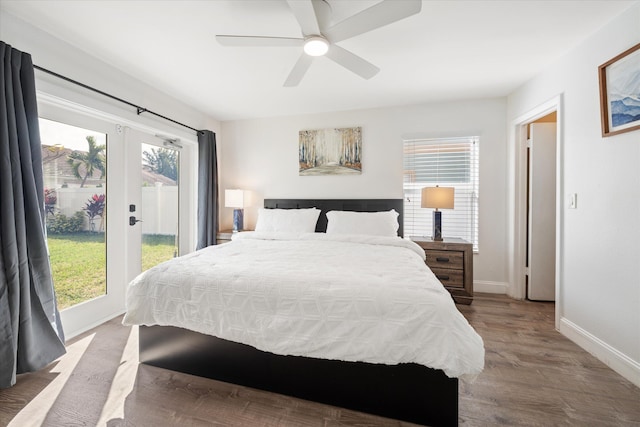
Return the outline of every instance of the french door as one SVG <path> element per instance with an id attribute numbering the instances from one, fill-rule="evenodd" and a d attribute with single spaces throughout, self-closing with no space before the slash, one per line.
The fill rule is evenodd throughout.
<path id="1" fill-rule="evenodd" d="M 47 237 L 53 280 L 65 335 L 71 337 L 104 321 L 124 310 L 125 276 L 122 266 L 126 261 L 121 247 L 126 238 L 123 217 L 117 214 L 123 210 L 124 202 L 118 189 L 125 187 L 122 167 L 125 156 L 122 129 L 113 123 L 45 104 L 39 106 L 41 140 L 42 144 Z"/>
<path id="2" fill-rule="evenodd" d="M 124 312 L 126 287 L 130 280 L 144 270 L 193 249 L 194 234 L 193 213 L 195 178 L 190 164 L 196 158 L 193 144 L 182 150 L 174 139 L 158 138 L 152 130 L 144 132 L 97 114 L 87 114 L 43 102 L 39 106 L 44 176 L 47 237 L 55 290 L 65 335 L 69 338 Z"/>
<path id="3" fill-rule="evenodd" d="M 131 280 L 141 272 L 189 251 L 191 241 L 190 236 L 192 223 L 189 219 L 192 211 L 191 195 L 194 181 L 188 172 L 193 155 L 189 147 L 183 147 L 178 140 L 130 128 L 125 128 L 125 136 L 127 156 L 127 208 L 128 262 L 127 279 Z"/>

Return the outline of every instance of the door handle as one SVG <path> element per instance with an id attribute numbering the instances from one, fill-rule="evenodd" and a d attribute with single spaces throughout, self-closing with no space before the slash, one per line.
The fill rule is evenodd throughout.
<path id="1" fill-rule="evenodd" d="M 130 226 L 134 226 L 137 222 L 144 222 L 141 220 L 135 218 L 137 217 L 133 216 L 130 216 L 129 219 L 129 224 Z"/>

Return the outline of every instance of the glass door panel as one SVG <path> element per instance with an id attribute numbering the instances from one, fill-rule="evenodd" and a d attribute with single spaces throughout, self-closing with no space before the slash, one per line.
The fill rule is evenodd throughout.
<path id="1" fill-rule="evenodd" d="M 90 111 L 74 108 L 58 99 L 39 98 L 40 128 L 43 163 L 47 240 L 57 301 L 66 338 L 71 338 L 115 316 L 124 310 L 126 252 L 124 248 L 125 232 L 125 195 L 122 190 L 125 184 L 123 164 L 125 157 L 121 126 L 97 117 Z"/>
<path id="2" fill-rule="evenodd" d="M 144 271 L 160 263 L 178 256 L 179 252 L 179 171 L 180 153 L 176 149 L 161 147 L 151 143 L 141 142 L 141 196 L 140 213 L 142 233 L 141 240 L 141 269 Z"/>
<path id="3" fill-rule="evenodd" d="M 129 214 L 127 232 L 127 280 L 130 281 L 143 271 L 182 254 L 181 248 L 188 247 L 190 241 L 189 237 L 191 222 L 186 220 L 191 210 L 188 205 L 193 203 L 189 197 L 191 187 L 188 183 L 192 178 L 184 173 L 180 165 L 190 158 L 190 148 L 185 149 L 160 136 L 127 127 L 123 130 L 126 144 L 126 175 L 127 203 L 129 207 Z M 183 217 L 183 212 L 187 212 L 187 216 Z"/>
<path id="4" fill-rule="evenodd" d="M 106 180 L 107 160 L 107 134 L 60 122 L 40 118 L 40 125 L 43 164 L 46 222 L 49 250 L 55 290 L 59 309 L 62 310 L 107 294 L 107 270 L 106 257 L 107 247 L 106 224 L 107 184 Z"/>

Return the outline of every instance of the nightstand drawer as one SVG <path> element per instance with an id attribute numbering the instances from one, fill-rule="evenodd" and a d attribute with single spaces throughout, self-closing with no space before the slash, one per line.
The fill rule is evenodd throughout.
<path id="1" fill-rule="evenodd" d="M 449 287 L 464 288 L 464 283 L 463 270 L 448 269 L 446 268 L 430 267 L 433 272 L 443 285 Z"/>
<path id="2" fill-rule="evenodd" d="M 449 269 L 454 269 L 463 270 L 464 266 L 464 252 L 460 251 L 449 251 L 429 250 L 425 250 L 426 258 L 426 262 L 432 269 L 435 267 L 441 267 Z"/>
<path id="3" fill-rule="evenodd" d="M 231 230 L 221 230 L 217 232 L 217 244 L 222 244 L 227 243 L 232 241 L 232 236 L 233 238 L 234 232 Z M 248 231 L 252 231 L 254 230 L 246 229 L 236 233 L 238 233 Z"/>
<path id="4" fill-rule="evenodd" d="M 457 238 L 446 238 L 441 241 L 435 241 L 429 238 L 421 237 L 411 237 L 411 240 L 424 249 L 426 257 L 426 263 L 444 286 L 451 294 L 456 303 L 467 304 L 471 304 L 473 297 L 473 248 L 472 244 L 464 240 Z"/>
<path id="5" fill-rule="evenodd" d="M 230 242 L 233 234 L 231 230 L 219 230 L 216 237 L 217 243 L 218 244 L 222 244 Z"/>

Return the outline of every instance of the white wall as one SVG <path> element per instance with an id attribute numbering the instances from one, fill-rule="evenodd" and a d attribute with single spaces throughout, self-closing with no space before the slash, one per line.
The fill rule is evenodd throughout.
<path id="1" fill-rule="evenodd" d="M 0 1 L 0 39 L 18 50 L 31 54 L 34 64 L 116 96 L 120 98 L 199 129 L 209 129 L 215 132 L 219 130 L 219 122 L 210 118 L 178 100 L 144 83 L 144 77 L 131 76 L 86 52 L 79 49 L 37 28 L 2 9 Z M 36 70 L 36 88 L 73 101 L 146 124 L 153 127 L 166 129 L 170 132 L 187 133 L 193 136 L 194 132 L 158 118 L 144 114 L 137 116 L 134 108 L 130 107 Z"/>
<path id="2" fill-rule="evenodd" d="M 598 66 L 634 45 L 640 42 L 640 3 L 637 3 L 547 70 L 508 96 L 508 121 L 512 121 L 557 95 L 563 98 L 562 140 L 564 157 L 560 172 L 564 185 L 563 203 L 561 211 L 563 227 L 560 236 L 562 240 L 560 288 L 562 301 L 557 307 L 561 317 L 559 330 L 640 386 L 640 244 L 640 130 L 606 138 L 601 137 L 599 99 Z M 578 209 L 568 209 L 568 198 L 571 193 L 578 194 Z"/>
<path id="3" fill-rule="evenodd" d="M 238 121 L 222 122 L 219 157 L 221 182 L 220 189 L 240 188 L 252 191 L 252 207 L 245 209 L 245 228 L 252 228 L 255 224 L 257 208 L 261 206 L 264 198 L 402 198 L 403 166 L 402 138 L 412 135 L 434 137 L 480 135 L 480 150 L 479 254 L 474 257 L 474 277 L 479 284 L 505 289 L 507 279 L 505 222 L 506 218 L 505 186 L 506 174 L 506 98 L 470 101 L 340 112 Z M 298 134 L 299 130 L 361 126 L 363 138 L 362 175 L 338 176 L 298 176 Z M 232 228 L 232 209 L 223 208 L 225 200 L 221 200 L 221 228 Z"/>

